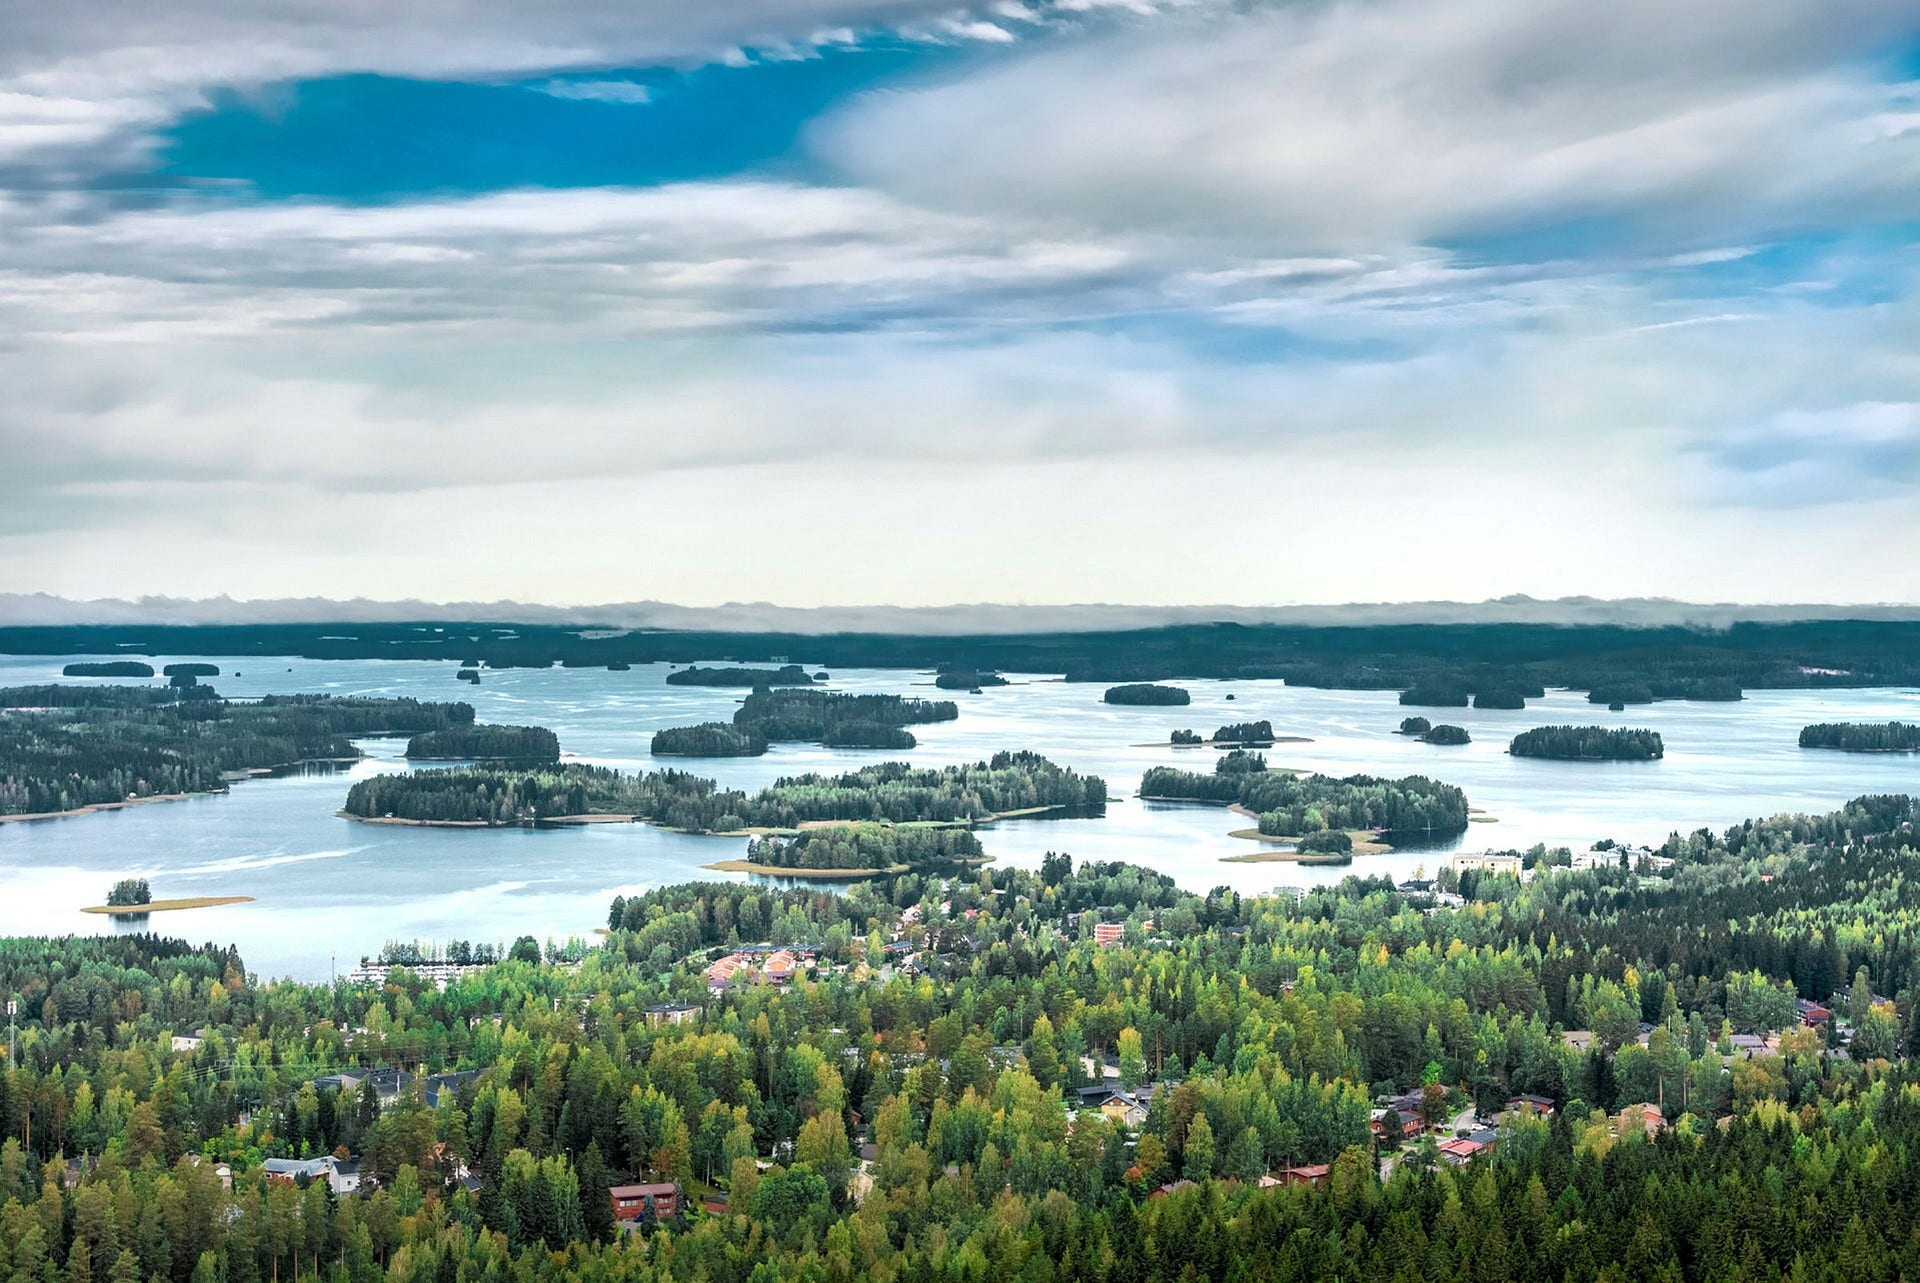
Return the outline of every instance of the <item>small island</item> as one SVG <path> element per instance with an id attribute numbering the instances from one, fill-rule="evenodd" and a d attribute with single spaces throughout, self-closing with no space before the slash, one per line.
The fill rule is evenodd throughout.
<path id="1" fill-rule="evenodd" d="M 543 727 L 484 724 L 474 724 L 430 731 L 411 737 L 405 755 L 411 761 L 482 761 L 548 763 L 557 761 L 561 752 L 555 732 Z"/>
<path id="2" fill-rule="evenodd" d="M 154 900 L 147 878 L 119 880 L 110 890 L 105 904 L 82 908 L 84 913 L 122 917 L 139 917 L 154 912 L 172 911 L 253 902 L 254 896 L 206 896 Z"/>
<path id="3" fill-rule="evenodd" d="M 941 868 L 982 863 L 987 859 L 978 837 L 969 829 L 858 823 L 810 827 L 788 837 L 769 835 L 750 840 L 745 860 L 727 860 L 704 866 L 717 871 L 843 877 L 868 877 L 930 867 Z"/>
<path id="4" fill-rule="evenodd" d="M 155 669 L 147 663 L 136 661 L 108 661 L 104 662 L 76 662 L 65 665 L 62 670 L 63 677 L 125 677 L 148 678 L 155 676 Z"/>
<path id="5" fill-rule="evenodd" d="M 1809 725 L 1801 730 L 1798 741 L 1800 747 L 1833 750 L 1855 753 L 1907 753 L 1920 751 L 1920 724 L 1891 721 L 1884 723 L 1828 723 Z"/>
<path id="6" fill-rule="evenodd" d="M 1513 737 L 1509 751 L 1513 756 L 1576 761 L 1641 761 L 1659 759 L 1665 755 L 1660 733 L 1650 730 L 1560 725 L 1533 728 Z"/>
<path id="7" fill-rule="evenodd" d="M 1472 742 L 1469 733 L 1461 726 L 1449 724 L 1438 724 L 1432 726 L 1419 736 L 1422 742 L 1434 745 L 1447 746 L 1461 746 Z"/>
<path id="8" fill-rule="evenodd" d="M 1410 716 L 1401 721 L 1397 733 L 1410 736 L 1422 736 L 1431 730 L 1432 724 L 1427 717 L 1419 716 Z"/>
<path id="9" fill-rule="evenodd" d="M 1421 684 L 1400 691 L 1399 703 L 1404 706 L 1452 707 L 1467 707 L 1469 703 L 1469 693 L 1465 687 L 1439 684 Z"/>
<path id="10" fill-rule="evenodd" d="M 935 686 L 941 689 L 969 691 L 977 693 L 984 688 L 1010 685 L 1007 679 L 990 670 L 969 670 L 943 670 L 936 675 Z"/>
<path id="11" fill-rule="evenodd" d="M 669 672 L 665 679 L 666 684 L 721 687 L 736 687 L 811 686 L 816 680 L 799 664 L 789 664 L 777 669 L 758 669 L 742 667 L 704 667 L 694 666 Z"/>
<path id="12" fill-rule="evenodd" d="M 1477 709 L 1500 710 L 1518 710 L 1526 707 L 1526 694 L 1520 690 L 1512 688 L 1488 689 L 1476 691 L 1473 697 L 1472 706 Z"/>
<path id="13" fill-rule="evenodd" d="M 1617 681 L 1595 685 L 1589 690 L 1587 698 L 1589 703 L 1623 706 L 1630 704 L 1646 704 L 1654 702 L 1655 693 L 1648 683 L 1628 681 Z"/>
<path id="14" fill-rule="evenodd" d="M 917 740 L 904 726 L 954 720 L 959 716 L 958 705 L 950 700 L 926 700 L 891 694 L 848 694 L 812 689 L 760 689 L 745 698 L 733 718 L 733 727 L 743 739 L 726 738 L 710 728 L 723 725 L 712 723 L 661 732 L 654 737 L 655 754 L 685 756 L 740 756 L 760 754 L 770 742 L 812 742 L 828 747 L 907 751 L 917 746 Z M 729 748 L 756 743 L 761 747 L 753 751 L 695 752 L 699 748 Z"/>
<path id="15" fill-rule="evenodd" d="M 709 722 L 691 726 L 668 728 L 655 733 L 650 744 L 650 752 L 655 756 L 716 757 L 759 756 L 768 750 L 768 740 L 758 729 L 719 722 Z"/>
<path id="16" fill-rule="evenodd" d="M 1360 774 L 1342 778 L 1269 770 L 1261 755 L 1237 750 L 1218 759 L 1211 775 L 1158 766 L 1143 775 L 1140 791 L 1142 800 L 1199 802 L 1228 806 L 1257 820 L 1257 829 L 1242 832 L 1246 836 L 1297 844 L 1324 830 L 1376 834 L 1389 843 L 1393 836 L 1446 836 L 1467 830 L 1468 808 L 1465 794 L 1456 787 L 1416 775 L 1392 781 Z"/>
<path id="17" fill-rule="evenodd" d="M 182 662 L 165 665 L 160 673 L 168 678 L 189 677 L 197 679 L 217 677 L 221 675 L 221 669 L 215 664 L 199 662 Z"/>
<path id="18" fill-rule="evenodd" d="M 1151 683 L 1135 683 L 1115 686 L 1107 689 L 1103 696 L 1103 702 L 1112 705 L 1143 706 L 1185 706 L 1191 703 L 1191 693 L 1183 688 Z"/>

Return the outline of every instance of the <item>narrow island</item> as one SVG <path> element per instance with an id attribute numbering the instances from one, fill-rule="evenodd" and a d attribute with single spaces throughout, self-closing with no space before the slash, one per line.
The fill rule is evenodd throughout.
<path id="1" fill-rule="evenodd" d="M 1526 694 L 1519 689 L 1508 688 L 1504 689 L 1487 689 L 1475 691 L 1471 706 L 1477 709 L 1498 710 L 1517 710 L 1526 708 Z"/>
<path id="2" fill-rule="evenodd" d="M 926 700 L 891 694 L 848 694 L 812 689 L 757 689 L 744 699 L 733 717 L 733 735 L 722 734 L 723 723 L 706 723 L 697 727 L 671 728 L 654 736 L 653 753 L 665 756 L 750 756 L 764 753 L 771 742 L 810 742 L 828 747 L 908 751 L 918 743 L 906 726 L 953 720 L 959 716 L 958 705 L 950 700 Z"/>
<path id="3" fill-rule="evenodd" d="M 1404 706 L 1448 707 L 1468 707 L 1470 697 L 1466 687 L 1440 684 L 1421 684 L 1401 690 L 1398 702 Z"/>
<path id="4" fill-rule="evenodd" d="M 1191 729 L 1177 729 L 1170 733 L 1169 742 L 1174 747 L 1269 747 L 1277 743 L 1311 743 L 1310 737 L 1276 735 L 1270 721 L 1264 720 L 1224 725 L 1217 728 L 1209 738 Z M 1153 745 L 1143 745 L 1139 747 L 1157 747 Z"/>
<path id="5" fill-rule="evenodd" d="M 986 862 L 987 857 L 977 836 L 969 829 L 858 823 L 806 828 L 789 837 L 766 835 L 749 840 L 746 859 L 724 860 L 703 867 L 718 871 L 853 879 L 906 872 L 917 869 L 949 869 Z"/>
<path id="6" fill-rule="evenodd" d="M 181 662 L 165 665 L 161 671 L 161 675 L 170 678 L 190 677 L 195 679 L 220 677 L 221 671 L 217 665 L 201 662 Z"/>
<path id="7" fill-rule="evenodd" d="M 151 913 L 209 907 L 254 901 L 253 896 L 206 896 L 154 900 L 148 879 L 120 879 L 110 890 L 105 904 L 85 907 L 81 911 L 89 914 L 134 917 Z"/>
<path id="8" fill-rule="evenodd" d="M 410 739 L 405 756 L 411 761 L 487 761 L 533 763 L 551 763 L 559 760 L 560 748 L 556 733 L 544 727 L 488 724 L 473 724 L 435 730 L 416 735 Z"/>
<path id="9" fill-rule="evenodd" d="M 1826 723 L 1810 725 L 1801 730 L 1798 741 L 1800 747 L 1833 750 L 1855 753 L 1907 753 L 1920 751 L 1920 724 L 1891 721 L 1886 723 Z"/>
<path id="10" fill-rule="evenodd" d="M 65 665 L 62 670 L 63 677 L 127 677 L 150 678 L 156 675 L 154 668 L 147 663 L 136 661 L 108 661 L 104 662 L 76 662 Z"/>
<path id="11" fill-rule="evenodd" d="M 0 819 L 40 819 L 224 792 L 232 780 L 305 761 L 345 761 L 362 756 L 351 741 L 356 737 L 420 733 L 470 724 L 474 714 L 470 705 L 424 703 L 411 699 L 366 699 L 311 695 L 271 696 L 252 701 L 226 701 L 208 686 L 186 688 L 33 686 L 0 689 L 0 760 L 8 765 L 0 781 Z"/>
<path id="12" fill-rule="evenodd" d="M 1642 682 L 1618 681 L 1592 686 L 1587 695 L 1588 703 L 1624 706 L 1630 704 L 1649 704 L 1655 701 L 1655 694 L 1650 684 Z"/>
<path id="13" fill-rule="evenodd" d="M 799 664 L 789 664 L 777 669 L 759 669 L 740 667 L 706 667 L 694 666 L 669 672 L 665 679 L 666 684 L 721 687 L 811 686 L 817 680 Z"/>
<path id="14" fill-rule="evenodd" d="M 935 678 L 935 686 L 941 689 L 967 691 L 978 694 L 983 688 L 1009 685 L 1008 680 L 991 670 L 956 669 L 940 671 Z"/>
<path id="15" fill-rule="evenodd" d="M 878 763 L 836 776 L 809 774 L 783 778 L 754 794 L 722 788 L 712 780 L 671 768 L 636 775 L 572 762 L 534 772 L 478 767 L 376 776 L 353 784 L 341 815 L 366 822 L 462 827 L 530 827 L 550 823 L 637 820 L 696 834 L 798 829 L 813 822 L 855 822 L 978 824 L 1065 808 L 1099 809 L 1107 802 L 1107 784 L 1097 776 L 1083 776 L 1032 752 L 1001 752 L 988 761 L 936 769 L 915 768 L 903 762 Z"/>
<path id="16" fill-rule="evenodd" d="M 1185 706 L 1191 703 L 1191 693 L 1183 688 L 1151 683 L 1136 683 L 1108 687 L 1103 696 L 1103 702 L 1112 705 L 1143 706 Z"/>
<path id="17" fill-rule="evenodd" d="M 1533 728 L 1513 737 L 1509 751 L 1513 756 L 1576 761 L 1640 761 L 1658 759 L 1665 755 L 1661 734 L 1650 730 L 1560 725 Z"/>

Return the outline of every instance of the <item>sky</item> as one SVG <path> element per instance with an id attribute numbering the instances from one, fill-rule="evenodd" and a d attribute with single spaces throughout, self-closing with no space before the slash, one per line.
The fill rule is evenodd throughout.
<path id="1" fill-rule="evenodd" d="M 1920 0 L 995 0 L 969 5 L 903 0 L 96 0 L 84 6 L 0 6 L 0 592 L 106 596 L 936 605 L 957 602 L 1291 603 L 1581 595 L 1725 601 L 1920 602 Z"/>

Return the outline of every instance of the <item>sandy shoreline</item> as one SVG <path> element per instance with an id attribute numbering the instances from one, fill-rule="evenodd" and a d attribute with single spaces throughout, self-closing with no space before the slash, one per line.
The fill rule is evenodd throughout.
<path id="1" fill-rule="evenodd" d="M 255 896 L 240 895 L 236 896 L 220 896 L 190 897 L 155 900 L 145 904 L 122 906 L 91 906 L 81 909 L 83 913 L 120 917 L 143 916 L 149 913 L 222 906 L 229 904 L 254 902 Z"/>

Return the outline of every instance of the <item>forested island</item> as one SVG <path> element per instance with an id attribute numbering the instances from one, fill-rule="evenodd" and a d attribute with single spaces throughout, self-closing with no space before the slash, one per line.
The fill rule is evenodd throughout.
<path id="1" fill-rule="evenodd" d="M 63 676 L 74 677 L 129 677 L 150 678 L 156 675 L 152 665 L 137 661 L 107 661 L 103 662 L 76 662 L 65 665 L 62 671 Z"/>
<path id="2" fill-rule="evenodd" d="M 1312 1283 L 1317 1280 L 1488 1279 L 1519 1283 L 1901 1279 L 1920 1273 L 1920 1191 L 1903 1157 L 1920 1151 L 1920 1008 L 1914 803 L 1901 796 L 1863 798 L 1830 815 L 1781 817 L 1668 839 L 1661 874 L 1539 867 L 1533 880 L 1462 874 L 1460 909 L 1362 877 L 1292 896 L 1193 895 L 1152 870 L 1048 856 L 1041 869 L 880 875 L 840 893 L 733 883 L 680 884 L 613 901 L 603 947 L 543 952 L 533 940 L 442 987 L 402 966 L 379 983 L 261 983 L 236 951 L 142 934 L 0 941 L 0 992 L 18 998 L 19 1062 L 0 1093 L 0 1248 L 13 1277 L 47 1283 L 264 1283 L 322 1272 L 334 1283 L 774 1283 L 778 1280 Z M 618 1225 L 607 1188 L 641 1181 L 674 1194 Z M 314 1179 L 269 1178 L 268 1160 L 318 1159 Z M 329 1190 L 325 1157 L 339 1153 L 359 1181 L 353 1193 Z M 387 1093 L 338 1073 L 405 1065 Z M 1464 1146 L 1449 1124 L 1469 1110 L 1497 1120 Z M 806 982 L 774 978 L 776 949 L 804 956 Z M 747 964 L 716 986 L 708 969 L 727 956 Z M 419 1076 L 444 1072 L 435 1109 Z M 1825 1004 L 1809 1028 L 1795 1002 Z"/>
<path id="3" fill-rule="evenodd" d="M 1164 706 L 1185 706 L 1191 702 L 1190 692 L 1182 688 L 1150 683 L 1137 683 L 1115 686 L 1107 689 L 1103 696 L 1103 702 L 1113 705 Z"/>
<path id="4" fill-rule="evenodd" d="M 1470 700 L 1470 693 L 1466 687 L 1433 683 L 1429 683 L 1402 690 L 1399 695 L 1399 704 L 1407 706 L 1450 707 L 1468 707 Z"/>
<path id="5" fill-rule="evenodd" d="M 1164 767 L 1151 768 L 1142 778 L 1139 795 L 1148 800 L 1197 801 L 1236 805 L 1258 817 L 1258 832 L 1273 836 L 1302 837 L 1326 829 L 1379 831 L 1384 835 L 1446 835 L 1466 830 L 1469 804 L 1461 789 L 1418 775 L 1391 781 L 1361 774 L 1342 778 L 1268 770 L 1261 755 L 1236 751 L 1219 758 L 1211 775 Z"/>
<path id="6" fill-rule="evenodd" d="M 1224 725 L 1216 728 L 1210 738 L 1190 729 L 1181 729 L 1171 732 L 1169 743 L 1178 746 L 1220 745 L 1265 747 L 1273 745 L 1276 738 L 1270 720 L 1263 720 Z"/>
<path id="7" fill-rule="evenodd" d="M 410 734 L 470 725 L 474 714 L 470 705 L 424 703 L 410 699 L 376 699 L 317 696 L 270 696 L 246 702 L 220 700 L 208 687 L 195 688 L 196 698 L 157 702 L 165 688 L 101 687 L 70 699 L 37 686 L 0 692 L 0 815 L 56 814 L 147 799 L 221 791 L 237 776 L 309 760 L 341 760 L 359 757 L 351 737 Z"/>
<path id="8" fill-rule="evenodd" d="M 1009 685 L 1008 680 L 995 672 L 965 669 L 942 671 L 936 675 L 935 686 L 941 689 L 979 692 L 983 688 Z"/>
<path id="9" fill-rule="evenodd" d="M 1429 744 L 1445 746 L 1462 746 L 1471 742 L 1470 734 L 1461 726 L 1449 724 L 1437 724 L 1432 726 L 1418 736 L 1422 741 Z"/>
<path id="10" fill-rule="evenodd" d="M 1860 753 L 1903 753 L 1920 751 L 1920 724 L 1891 721 L 1886 723 L 1828 723 L 1809 725 L 1801 730 L 1798 741 L 1800 747 L 1827 749 Z"/>
<path id="11" fill-rule="evenodd" d="M 550 763 L 559 760 L 560 748 L 556 733 L 544 727 L 486 724 L 476 723 L 434 730 L 413 736 L 406 750 L 407 759 L 423 761 L 451 761 L 462 760 L 534 763 Z"/>
<path id="12" fill-rule="evenodd" d="M 735 687 L 810 686 L 816 679 L 799 664 L 788 664 L 776 669 L 759 669 L 740 667 L 706 667 L 694 666 L 669 672 L 665 677 L 666 684 L 679 685 Z"/>
<path id="13" fill-rule="evenodd" d="M 806 829 L 791 837 L 768 836 L 751 839 L 745 862 L 724 862 L 716 867 L 753 871 L 780 870 L 905 872 L 910 869 L 938 868 L 951 872 L 960 864 L 981 862 L 987 857 L 977 836 L 969 829 L 858 823 Z"/>
<path id="14" fill-rule="evenodd" d="M 1650 730 L 1560 725 L 1532 728 L 1514 737 L 1508 750 L 1515 756 L 1565 760 L 1620 761 L 1650 760 L 1664 757 L 1664 748 L 1660 733 Z"/>
<path id="15" fill-rule="evenodd" d="M 1423 716 L 1410 716 L 1402 719 L 1397 733 L 1404 735 L 1415 736 L 1425 735 L 1433 726 L 1429 719 Z"/>
<path id="16" fill-rule="evenodd" d="M 710 722 L 691 726 L 664 729 L 655 733 L 650 742 L 650 752 L 655 756 L 718 757 L 756 756 L 764 754 L 768 748 L 768 739 L 758 728 L 750 726 L 743 727 L 728 723 Z"/>
<path id="17" fill-rule="evenodd" d="M 1612 705 L 1645 704 L 1654 702 L 1655 696 L 1651 685 L 1643 682 L 1612 682 L 1594 686 L 1589 692 L 1587 698 L 1590 703 Z"/>
<path id="18" fill-rule="evenodd" d="M 1526 705 L 1526 696 L 1521 690 L 1510 688 L 1506 689 L 1491 689 L 1478 691 L 1473 695 L 1472 707 L 1479 709 L 1504 710 L 1514 710 L 1523 709 Z"/>
<path id="19" fill-rule="evenodd" d="M 342 811 L 352 818 L 452 825 L 523 825 L 599 814 L 630 817 L 690 832 L 734 832 L 750 828 L 789 829 L 810 821 L 927 822 L 986 822 L 1003 815 L 1061 808 L 1097 808 L 1106 804 L 1106 784 L 1098 777 L 1082 776 L 1032 752 L 1003 752 L 984 763 L 923 770 L 898 762 L 880 763 L 836 776 L 813 774 L 782 778 L 754 795 L 720 788 L 714 781 L 675 770 L 632 774 L 574 763 L 534 772 L 476 768 L 376 776 L 354 783 Z"/>

